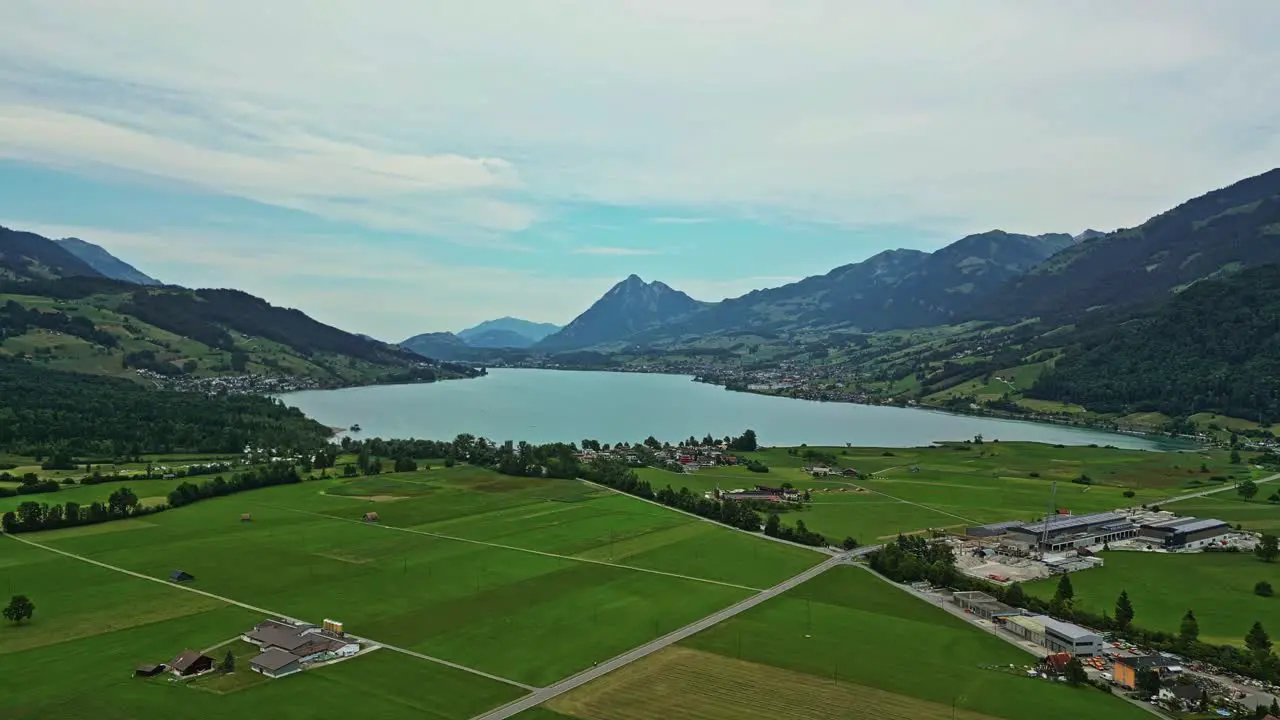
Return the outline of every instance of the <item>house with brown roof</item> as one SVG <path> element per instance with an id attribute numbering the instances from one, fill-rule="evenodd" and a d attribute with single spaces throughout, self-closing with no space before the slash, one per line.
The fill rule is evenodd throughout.
<path id="1" fill-rule="evenodd" d="M 173 674 L 178 677 L 193 677 L 213 670 L 215 665 L 214 659 L 195 650 L 187 649 L 168 664 Z"/>

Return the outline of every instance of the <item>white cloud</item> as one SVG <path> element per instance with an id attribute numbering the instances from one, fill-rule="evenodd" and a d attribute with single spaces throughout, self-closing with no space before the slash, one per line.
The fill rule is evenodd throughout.
<path id="1" fill-rule="evenodd" d="M 439 219 L 412 220 L 416 200 L 451 209 L 453 196 L 515 189 L 526 202 L 584 201 L 804 218 L 849 223 L 910 223 L 969 229 L 997 225 L 1037 231 L 1129 225 L 1188 196 L 1265 169 L 1280 152 L 1274 120 L 1280 110 L 1280 46 L 1272 40 L 1280 8 L 1273 0 L 1236 0 L 1230 13 L 1198 0 L 986 0 L 976 3 L 927 0 L 902 5 L 846 0 L 584 0 L 352 3 L 131 0 L 8 0 L 0 10 L 0 65 L 13 68 L 0 88 L 7 151 L 54 163 L 92 159 L 379 226 L 434 228 Z M 473 208 L 443 222 L 497 232 L 521 228 L 539 216 L 519 199 L 504 198 L 504 212 Z M 325 199 L 331 194 L 369 199 L 372 209 L 355 213 Z"/>
<path id="2" fill-rule="evenodd" d="M 647 256 L 660 254 L 661 251 L 650 249 L 629 248 L 625 247 L 593 246 L 586 246 L 573 249 L 572 254 L 611 256 Z"/>

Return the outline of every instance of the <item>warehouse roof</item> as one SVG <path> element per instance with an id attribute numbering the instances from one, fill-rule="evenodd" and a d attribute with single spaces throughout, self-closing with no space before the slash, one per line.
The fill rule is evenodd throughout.
<path id="1" fill-rule="evenodd" d="M 1105 512 L 1075 516 L 1062 516 L 1049 518 L 1044 521 L 1025 525 L 1019 529 L 1023 531 L 1038 534 L 1045 531 L 1046 527 L 1052 532 L 1056 533 L 1106 524 L 1124 525 L 1131 524 L 1126 515 L 1113 512 Z"/>
<path id="2" fill-rule="evenodd" d="M 1006 623 L 1011 623 L 1032 631 L 1038 633 L 1043 633 L 1045 628 L 1044 624 L 1038 620 L 1035 616 L 1014 616 L 1006 619 Z"/>
<path id="3" fill-rule="evenodd" d="M 1177 533 L 1189 533 L 1218 528 L 1230 528 L 1226 522 L 1215 519 L 1202 519 L 1177 527 Z"/>
<path id="4" fill-rule="evenodd" d="M 1098 636 L 1092 631 L 1074 624 L 1063 622 L 1047 616 L 1035 616 L 1035 619 L 1042 623 L 1046 630 L 1062 636 L 1072 640 L 1081 640 Z"/>

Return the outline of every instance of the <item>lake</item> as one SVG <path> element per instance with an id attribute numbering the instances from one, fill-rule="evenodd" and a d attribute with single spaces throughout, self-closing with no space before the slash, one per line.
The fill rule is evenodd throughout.
<path id="1" fill-rule="evenodd" d="M 1163 449 L 1169 447 L 1147 438 L 1063 426 L 949 414 L 928 410 L 807 401 L 735 392 L 677 375 L 491 368 L 487 377 L 424 384 L 380 386 L 289 393 L 278 397 L 329 427 L 361 426 L 363 437 L 410 438 L 449 440 L 464 432 L 498 441 L 575 442 L 588 438 L 610 443 L 641 441 L 651 435 L 662 441 L 676 442 L 690 437 L 738 435 L 747 428 L 754 429 L 763 445 L 800 445 L 907 447 L 972 438 L 979 433 L 987 440 L 1022 441 L 1075 445 L 1100 444 L 1135 449 Z"/>

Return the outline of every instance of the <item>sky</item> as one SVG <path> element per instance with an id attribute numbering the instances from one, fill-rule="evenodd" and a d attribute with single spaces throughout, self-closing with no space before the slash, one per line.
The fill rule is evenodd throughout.
<path id="1" fill-rule="evenodd" d="M 930 250 L 990 228 L 1033 234 L 1130 227 L 1191 197 L 1280 165 L 1280 4 L 1272 0 L 1006 0 L 874 2 L 855 0 L 270 0 L 7 0 L 0 4 L 0 224 L 56 237 L 81 236 L 164 281 L 194 287 L 237 287 L 348 330 L 392 341 L 508 315 L 564 324 L 631 272 L 709 301 L 782 284 L 900 246 Z"/>

